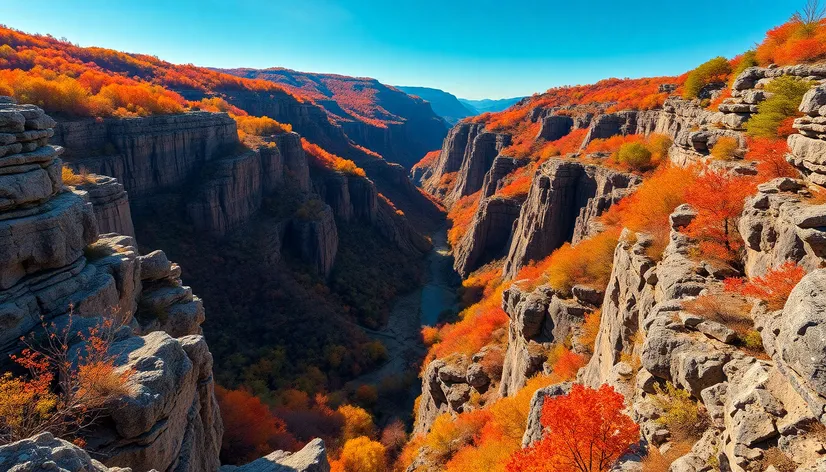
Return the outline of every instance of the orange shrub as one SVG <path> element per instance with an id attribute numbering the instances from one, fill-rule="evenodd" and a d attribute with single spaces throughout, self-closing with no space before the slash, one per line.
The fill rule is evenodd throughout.
<path id="1" fill-rule="evenodd" d="M 345 159 L 328 152 L 319 146 L 312 143 L 302 137 L 301 141 L 303 149 L 310 156 L 310 162 L 316 166 L 343 173 L 362 177 L 366 177 L 365 171 L 359 167 L 351 160 Z"/>
<path id="2" fill-rule="evenodd" d="M 613 254 L 618 242 L 617 231 L 610 230 L 581 241 L 574 246 L 567 242 L 545 259 L 531 264 L 522 268 L 514 279 L 527 289 L 531 289 L 544 283 L 548 283 L 553 289 L 565 294 L 569 294 L 573 286 L 579 284 L 587 284 L 597 287 L 604 288 L 607 284 L 612 268 Z"/>
<path id="3" fill-rule="evenodd" d="M 757 162 L 758 177 L 760 181 L 767 181 L 779 177 L 789 177 L 798 178 L 801 174 L 786 160 L 785 156 L 788 152 L 788 146 L 785 139 L 756 138 L 750 138 L 748 142 L 748 151 L 745 158 Z"/>
<path id="4" fill-rule="evenodd" d="M 440 155 L 441 151 L 440 150 L 436 150 L 427 153 L 424 157 L 413 166 L 413 168 L 419 168 L 430 167 L 434 165 L 437 161 Z"/>
<path id="5" fill-rule="evenodd" d="M 283 124 L 273 119 L 266 116 L 258 117 L 243 115 L 231 115 L 236 122 L 239 131 L 248 134 L 258 136 L 287 133 L 292 132 L 292 126 L 288 124 Z"/>
<path id="6" fill-rule="evenodd" d="M 535 171 L 537 167 L 534 165 L 529 165 L 521 168 L 507 177 L 506 178 L 506 184 L 496 192 L 498 193 L 496 194 L 507 197 L 525 197 L 529 192 Z"/>
<path id="7" fill-rule="evenodd" d="M 806 274 L 806 270 L 792 261 L 787 261 L 779 267 L 770 269 L 767 273 L 762 276 L 747 280 L 739 278 L 729 278 L 724 281 L 725 289 L 745 296 L 752 297 L 765 301 L 771 310 L 777 310 L 782 308 L 794 288 Z"/>
<path id="8" fill-rule="evenodd" d="M 621 200 L 618 204 L 614 205 L 602 216 L 602 220 L 605 224 L 620 227 L 625 227 L 637 232 L 643 232 L 651 234 L 655 239 L 653 253 L 660 253 L 667 243 L 670 230 L 669 217 L 676 207 L 685 202 L 685 193 L 692 185 L 696 177 L 696 170 L 689 168 L 667 165 L 658 169 L 638 187 L 633 194 Z"/>
<path id="9" fill-rule="evenodd" d="M 610 470 L 618 458 L 633 444 L 639 440 L 639 426 L 629 417 L 623 413 L 624 397 L 605 384 L 597 390 L 575 384 L 568 395 L 546 399 L 542 410 L 541 421 L 546 433 L 542 439 L 529 448 L 517 451 L 512 457 L 507 467 L 507 472 L 543 472 L 549 470 L 560 472 L 604 472 Z"/>
<path id="10" fill-rule="evenodd" d="M 344 445 L 339 460 L 335 460 L 331 462 L 331 472 L 383 472 L 387 469 L 386 458 L 386 449 L 381 443 L 362 436 L 347 441 Z"/>
<path id="11" fill-rule="evenodd" d="M 595 139 L 587 145 L 584 151 L 586 153 L 613 153 L 619 150 L 622 145 L 624 144 L 643 141 L 643 136 L 639 135 L 617 135 L 609 138 L 601 139 Z"/>
<path id="12" fill-rule="evenodd" d="M 572 131 L 567 135 L 557 140 L 550 142 L 544 144 L 539 152 L 539 163 L 544 162 L 552 157 L 574 153 L 579 150 L 588 131 L 586 128 L 580 128 Z"/>
<path id="13" fill-rule="evenodd" d="M 826 20 L 821 20 L 814 22 L 808 22 L 798 18 L 793 18 L 787 22 L 768 31 L 764 40 L 756 49 L 757 59 L 760 64 L 765 66 L 774 63 L 780 65 L 790 65 L 816 61 L 826 57 Z"/>
<path id="14" fill-rule="evenodd" d="M 553 365 L 553 374 L 561 381 L 569 381 L 575 379 L 578 372 L 587 363 L 587 359 L 583 356 L 575 353 L 561 344 L 557 344 L 553 352 L 549 357 L 548 362 Z"/>

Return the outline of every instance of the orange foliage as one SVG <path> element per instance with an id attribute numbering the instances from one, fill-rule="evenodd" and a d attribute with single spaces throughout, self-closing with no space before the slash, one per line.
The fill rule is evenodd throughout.
<path id="1" fill-rule="evenodd" d="M 643 141 L 643 136 L 639 135 L 616 135 L 609 138 L 601 139 L 595 139 L 588 144 L 584 151 L 586 153 L 598 153 L 598 152 L 611 154 L 619 150 L 619 149 L 623 144 Z"/>
<path id="2" fill-rule="evenodd" d="M 726 172 L 706 169 L 685 192 L 685 199 L 697 212 L 697 216 L 684 230 L 686 234 L 698 240 L 700 250 L 704 255 L 726 261 L 734 261 L 743 245 L 743 241 L 737 230 L 737 222 L 744 206 L 744 199 L 754 191 L 754 185 L 751 179 Z"/>
<path id="3" fill-rule="evenodd" d="M 764 66 L 774 63 L 780 65 L 790 65 L 817 61 L 826 57 L 826 19 L 815 23 L 807 23 L 796 18 L 768 31 L 764 40 L 756 49 L 757 61 Z"/>
<path id="4" fill-rule="evenodd" d="M 539 152 L 539 163 L 543 162 L 548 159 L 555 156 L 571 154 L 579 150 L 588 132 L 588 128 L 581 128 L 572 131 L 567 135 L 557 140 L 544 144 Z"/>
<path id="5" fill-rule="evenodd" d="M 340 456 L 338 460 L 331 461 L 331 472 L 384 472 L 387 468 L 385 453 L 386 453 L 385 447 L 380 443 L 363 436 L 349 440 L 345 443 Z"/>
<path id="6" fill-rule="evenodd" d="M 216 104 L 207 102 L 188 102 L 174 90 L 194 90 L 209 94 L 225 91 L 244 90 L 291 94 L 283 87 L 267 81 L 241 78 L 192 65 L 175 65 L 147 55 L 125 53 L 97 47 L 82 48 L 49 36 L 30 35 L 0 25 L 0 89 L 11 94 L 21 102 L 37 104 L 52 113 L 61 113 L 74 116 L 142 116 L 152 114 L 178 113 L 192 106 L 209 109 Z M 292 95 L 297 101 L 306 101 L 300 96 Z"/>
<path id="7" fill-rule="evenodd" d="M 652 235 L 658 250 L 664 249 L 667 243 L 670 229 L 669 217 L 676 207 L 685 202 L 685 193 L 692 185 L 696 177 L 696 170 L 688 168 L 667 165 L 659 168 L 637 188 L 633 194 L 621 200 L 618 204 L 614 205 L 601 217 L 604 224 L 628 228 L 636 232 L 644 232 Z"/>
<path id="8" fill-rule="evenodd" d="M 436 150 L 427 153 L 424 157 L 413 166 L 414 170 L 416 168 L 432 167 L 435 164 L 439 157 L 441 152 L 440 150 Z"/>
<path id="9" fill-rule="evenodd" d="M 767 181 L 779 177 L 791 177 L 795 178 L 799 177 L 799 172 L 786 160 L 785 156 L 788 152 L 788 146 L 785 139 L 754 138 L 750 138 L 748 142 L 748 151 L 745 157 L 748 160 L 758 161 L 757 169 L 760 181 Z"/>
<path id="10" fill-rule="evenodd" d="M 495 193 L 505 197 L 515 197 L 517 198 L 526 196 L 529 192 L 534 174 L 538 166 L 534 164 L 531 164 L 518 169 L 504 178 L 504 185 Z"/>
<path id="11" fill-rule="evenodd" d="M 219 404 L 224 427 L 224 432 L 221 450 L 221 459 L 223 463 L 238 464 L 246 463 L 278 449 L 291 449 L 297 446 L 296 441 L 286 431 L 285 422 L 273 415 L 269 408 L 256 397 L 244 390 L 228 390 L 216 385 L 215 393 Z"/>
<path id="12" fill-rule="evenodd" d="M 312 143 L 302 137 L 301 141 L 304 151 L 309 155 L 311 163 L 317 166 L 338 172 L 364 177 L 366 176 L 365 171 L 359 167 L 352 161 L 328 152 L 319 146 Z"/>
<path id="13" fill-rule="evenodd" d="M 288 124 L 283 124 L 273 119 L 266 116 L 259 117 L 240 115 L 232 115 L 236 122 L 239 132 L 257 136 L 261 136 L 286 133 L 292 132 L 292 126 Z"/>
<path id="14" fill-rule="evenodd" d="M 579 284 L 586 284 L 602 288 L 606 287 L 611 271 L 614 251 L 618 242 L 616 230 L 610 230 L 581 241 L 576 245 L 566 243 L 542 261 L 538 261 L 521 268 L 514 280 L 519 282 L 524 289 L 531 289 L 544 283 L 548 283 L 553 289 L 564 294 L 569 294 L 573 286 Z"/>
<path id="15" fill-rule="evenodd" d="M 787 261 L 779 267 L 770 269 L 767 273 L 762 276 L 747 280 L 739 278 L 729 278 L 724 281 L 725 290 L 765 301 L 770 310 L 777 310 L 782 308 L 794 288 L 806 274 L 806 270 L 792 261 Z"/>
<path id="16" fill-rule="evenodd" d="M 373 438 L 375 435 L 375 426 L 371 415 L 364 409 L 356 406 L 348 405 L 342 405 L 336 410 L 343 417 L 344 421 L 341 437 L 345 441 L 362 436 Z"/>
<path id="17" fill-rule="evenodd" d="M 569 381 L 575 379 L 578 372 L 587 363 L 587 359 L 584 356 L 577 354 L 561 345 L 557 345 L 563 348 L 556 358 L 553 364 L 553 374 L 562 381 Z"/>
<path id="18" fill-rule="evenodd" d="M 543 439 L 527 449 L 516 452 L 512 457 L 507 467 L 507 472 L 543 472 L 549 470 L 560 472 L 602 472 L 610 470 L 617 459 L 633 444 L 639 440 L 639 427 L 623 412 L 623 396 L 605 384 L 597 390 L 574 384 L 570 394 L 548 399 L 544 402 L 541 419 L 546 432 Z"/>
<path id="19" fill-rule="evenodd" d="M 451 246 L 456 246 L 466 232 L 474 216 L 481 197 L 481 190 L 475 193 L 461 198 L 453 205 L 448 213 L 447 218 L 451 221 L 452 225 L 448 233 L 448 241 Z"/>

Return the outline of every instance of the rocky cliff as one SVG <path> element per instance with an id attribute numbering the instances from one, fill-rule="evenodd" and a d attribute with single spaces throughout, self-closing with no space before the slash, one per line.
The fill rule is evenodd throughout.
<path id="1" fill-rule="evenodd" d="M 579 162 L 558 159 L 544 164 L 535 175 L 529 192 L 513 232 L 512 242 L 505 260 L 503 274 L 510 278 L 515 277 L 521 268 L 530 262 L 543 259 L 567 241 L 571 241 L 574 235 L 588 234 L 589 220 L 597 216 L 620 196 L 610 197 L 616 190 L 623 190 L 638 184 L 641 180 L 637 176 L 594 165 L 586 165 Z"/>
<path id="2" fill-rule="evenodd" d="M 180 267 L 169 262 L 160 250 L 140 257 L 133 238 L 114 234 L 100 235 L 93 203 L 100 197 L 90 198 L 95 189 L 72 192 L 61 182 L 61 147 L 45 144 L 55 123 L 37 107 L 4 103 L 0 108 L 0 129 L 4 136 L 16 136 L 16 141 L 0 160 L 6 182 L 0 230 L 4 235 L 0 249 L 0 309 L 5 327 L 0 335 L 0 350 L 5 356 L 20 349 L 20 338 L 40 329 L 41 322 L 84 330 L 103 319 L 113 319 L 124 326 L 117 334 L 110 352 L 117 353 L 116 368 L 130 371 L 129 391 L 85 436 L 87 446 L 107 466 L 133 467 L 138 470 L 189 471 L 217 470 L 222 426 L 213 390 L 212 357 L 199 330 L 205 315 L 200 301 L 180 280 Z M 30 440 L 0 448 L 2 461 L 27 467 L 62 448 L 61 460 L 74 453 L 73 463 L 66 466 L 67 470 L 81 470 L 78 464 L 86 462 L 98 470 L 104 470 L 100 464 L 90 462 L 84 452 L 73 452 L 46 434 Z M 96 178 L 96 183 L 112 186 L 112 181 Z M 83 338 L 75 337 L 72 343 L 83 344 Z M 117 224 L 128 225 L 123 214 Z M 23 449 L 37 452 L 23 454 Z"/>

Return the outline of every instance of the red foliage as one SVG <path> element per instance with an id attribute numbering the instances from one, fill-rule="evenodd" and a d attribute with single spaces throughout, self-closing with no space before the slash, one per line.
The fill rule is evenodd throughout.
<path id="1" fill-rule="evenodd" d="M 724 286 L 727 291 L 738 293 L 745 296 L 757 298 L 766 302 L 770 310 L 777 310 L 783 307 L 793 289 L 806 274 L 806 270 L 792 261 L 787 261 L 780 266 L 772 269 L 762 276 L 747 280 L 740 278 L 729 278 L 724 281 Z"/>
<path id="2" fill-rule="evenodd" d="M 435 164 L 439 157 L 441 150 L 436 150 L 427 153 L 422 159 L 413 166 L 414 169 L 419 168 L 431 167 Z"/>
<path id="3" fill-rule="evenodd" d="M 685 233 L 699 241 L 700 251 L 705 255 L 727 261 L 734 261 L 744 243 L 737 230 L 737 221 L 742 211 L 745 198 L 754 192 L 754 184 L 751 179 L 722 171 L 706 169 L 685 192 L 686 201 L 697 210 L 697 217 L 684 229 Z"/>
<path id="4" fill-rule="evenodd" d="M 786 160 L 785 156 L 788 152 L 788 146 L 785 139 L 753 138 L 748 141 L 748 152 L 744 158 L 758 162 L 757 168 L 759 177 L 761 181 L 767 181 L 779 177 L 799 177 L 799 172 Z"/>
<path id="5" fill-rule="evenodd" d="M 215 391 L 221 412 L 224 428 L 223 440 L 221 450 L 221 459 L 223 463 L 242 464 L 253 460 L 278 449 L 287 450 L 294 449 L 298 445 L 293 437 L 286 432 L 285 422 L 273 415 L 269 408 L 256 397 L 244 390 L 227 390 L 217 385 Z"/>
<path id="6" fill-rule="evenodd" d="M 588 153 L 595 153 L 599 152 L 604 153 L 612 153 L 617 151 L 623 144 L 643 141 L 643 136 L 639 135 L 617 135 L 609 138 L 601 139 L 596 139 L 590 142 L 583 152 Z"/>
<path id="7" fill-rule="evenodd" d="M 573 380 L 576 376 L 579 370 L 587 364 L 587 359 L 583 356 L 575 353 L 567 348 L 563 351 L 556 361 L 553 367 L 553 373 L 562 381 L 566 381 Z"/>
<path id="8" fill-rule="evenodd" d="M 527 449 L 520 450 L 513 455 L 507 467 L 507 472 L 542 472 L 550 470 L 557 472 L 602 472 L 610 470 L 618 458 L 633 444 L 639 440 L 639 426 L 629 417 L 622 412 L 624 397 L 605 384 L 597 390 L 574 384 L 570 394 L 553 398 L 546 399 L 542 410 L 541 421 L 546 430 L 543 439 Z"/>
<path id="9" fill-rule="evenodd" d="M 826 57 L 826 19 L 813 24 L 808 24 L 798 19 L 794 18 L 789 21 L 768 31 L 764 40 L 757 48 L 756 52 L 758 62 L 764 66 L 773 63 L 780 65 L 790 65 L 816 61 Z"/>

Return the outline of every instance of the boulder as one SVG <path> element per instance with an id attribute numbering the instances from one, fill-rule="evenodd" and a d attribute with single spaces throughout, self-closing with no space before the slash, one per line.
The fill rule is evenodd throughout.
<path id="1" fill-rule="evenodd" d="M 225 465 L 220 468 L 220 472 L 330 472 L 330 467 L 324 442 L 320 439 L 314 439 L 300 450 L 293 453 L 282 451 L 276 451 L 264 457 L 242 466 Z"/>

